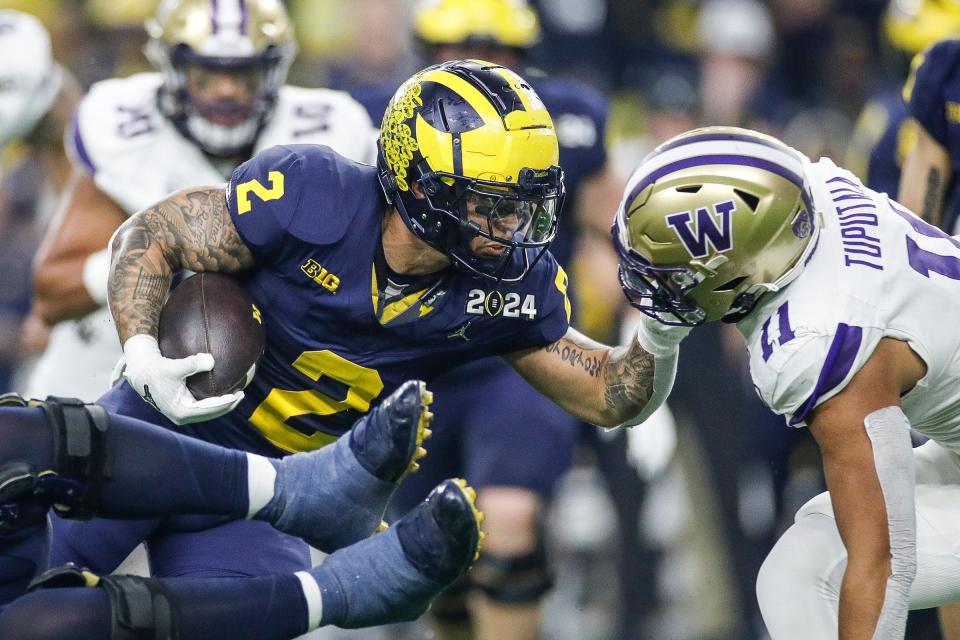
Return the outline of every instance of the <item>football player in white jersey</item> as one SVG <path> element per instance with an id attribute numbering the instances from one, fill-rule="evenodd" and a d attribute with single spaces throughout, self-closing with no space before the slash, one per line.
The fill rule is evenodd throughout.
<path id="1" fill-rule="evenodd" d="M 42 174 L 33 218 L 41 223 L 52 208 L 53 201 L 64 185 L 70 172 L 70 164 L 63 150 L 63 135 L 81 94 L 80 87 L 73 77 L 54 60 L 49 35 L 41 23 L 32 15 L 8 9 L 0 9 L 0 152 L 16 141 L 36 160 Z M 23 332 L 24 340 L 31 343 L 30 348 L 39 348 L 45 339 L 45 326 L 33 317 L 25 326 L 33 330 Z M 7 269 L 5 276 L 17 280 L 20 276 L 18 271 Z M 0 352 L 6 348 L 0 340 Z M 4 166 L 0 174 L 11 167 Z M 23 264 L 24 272 L 30 267 Z M 19 159 L 18 153 L 11 156 Z"/>
<path id="2" fill-rule="evenodd" d="M 35 266 L 36 310 L 54 327 L 48 348 L 36 366 L 27 389 L 27 396 L 67 395 L 92 401 L 107 390 L 110 373 L 121 353 L 106 302 L 108 257 L 106 246 L 111 235 L 127 216 L 188 185 L 225 181 L 235 167 L 258 151 L 279 144 L 305 143 L 324 144 L 357 161 L 373 161 L 375 134 L 365 110 L 344 92 L 283 85 L 296 50 L 293 29 L 282 3 L 274 0 L 166 0 L 148 23 L 147 55 L 158 71 L 95 83 L 78 108 L 67 141 L 75 166 L 59 219 L 48 232 L 47 250 Z"/>
<path id="3" fill-rule="evenodd" d="M 792 427 L 808 426 L 820 447 L 829 491 L 806 504 L 764 562 L 756 587 L 764 620 L 773 639 L 902 638 L 908 609 L 938 606 L 960 598 L 960 332 L 960 241 L 929 225 L 885 195 L 866 189 L 851 173 L 824 159 L 813 162 L 775 139 L 742 129 L 708 128 L 685 133 L 659 146 L 632 175 L 613 228 L 621 263 L 621 282 L 629 300 L 668 333 L 709 321 L 735 322 L 748 343 L 752 379 L 762 399 Z M 912 451 L 910 426 L 931 439 Z"/>

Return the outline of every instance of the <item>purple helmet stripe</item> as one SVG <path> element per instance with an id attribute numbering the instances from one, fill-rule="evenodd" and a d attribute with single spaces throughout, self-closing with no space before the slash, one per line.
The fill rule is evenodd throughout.
<path id="1" fill-rule="evenodd" d="M 246 34 L 247 30 L 247 7 L 246 0 L 238 0 L 240 7 L 240 14 L 241 18 L 240 23 L 240 34 Z"/>
<path id="2" fill-rule="evenodd" d="M 78 123 L 78 117 L 76 111 L 71 118 L 70 129 L 72 134 L 73 146 L 76 153 L 76 157 L 81 163 L 87 172 L 92 176 L 96 174 L 96 168 L 91 159 L 86 149 L 81 136 Z"/>
<path id="3" fill-rule="evenodd" d="M 816 384 L 810 396 L 789 420 L 789 426 L 795 426 L 805 421 L 823 395 L 834 389 L 844 381 L 852 368 L 861 345 L 863 332 L 861 327 L 839 323 L 835 336 L 831 344 Z"/>
<path id="4" fill-rule="evenodd" d="M 217 17 L 219 9 L 218 4 L 218 0 L 212 0 L 211 5 L 212 5 L 211 18 L 211 32 L 214 34 L 218 33 L 219 27 Z"/>
<path id="5" fill-rule="evenodd" d="M 625 202 L 630 203 L 646 188 L 664 176 L 679 170 L 705 165 L 720 164 L 748 166 L 762 169 L 778 175 L 795 184 L 800 190 L 805 203 L 809 209 L 813 210 L 812 204 L 808 200 L 803 178 L 795 173 L 774 162 L 754 157 L 730 154 L 708 155 L 686 158 L 666 165 L 645 176 L 631 191 Z"/>
<path id="6" fill-rule="evenodd" d="M 678 147 L 690 144 L 713 141 L 738 141 L 756 144 L 781 151 L 791 151 L 787 145 L 773 142 L 764 138 L 735 133 L 726 133 L 715 132 L 700 134 L 673 140 L 672 142 L 667 142 L 655 149 L 651 157 L 655 157 L 659 154 Z"/>

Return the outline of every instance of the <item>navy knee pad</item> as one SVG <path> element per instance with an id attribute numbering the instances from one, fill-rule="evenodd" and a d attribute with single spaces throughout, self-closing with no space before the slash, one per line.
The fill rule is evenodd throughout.
<path id="1" fill-rule="evenodd" d="M 54 438 L 54 469 L 50 472 L 41 472 L 38 479 L 38 493 L 53 503 L 53 508 L 63 517 L 78 519 L 88 519 L 94 516 L 99 506 L 100 489 L 103 482 L 111 477 L 112 461 L 108 438 L 109 420 L 107 412 L 97 405 L 87 405 L 79 400 L 50 396 L 42 405 L 52 429 Z"/>
<path id="2" fill-rule="evenodd" d="M 478 588 L 490 599 L 504 604 L 523 604 L 537 602 L 553 585 L 553 576 L 548 567 L 545 548 L 539 544 L 536 549 L 526 554 L 518 556 L 498 556 L 484 551 L 469 574 L 474 585 Z"/>
<path id="3" fill-rule="evenodd" d="M 87 570 L 69 564 L 49 570 L 31 582 L 29 590 L 57 588 L 99 587 L 106 591 L 111 605 L 111 640 L 180 640 L 178 615 L 168 591 L 158 579 L 135 576 L 111 576 L 101 577 Z"/>

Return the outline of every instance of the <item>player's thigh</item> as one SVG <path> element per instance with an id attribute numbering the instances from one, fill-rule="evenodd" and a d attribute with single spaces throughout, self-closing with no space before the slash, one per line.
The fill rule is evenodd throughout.
<path id="1" fill-rule="evenodd" d="M 197 516 L 169 518 L 148 542 L 148 550 L 152 575 L 156 577 L 189 577 L 259 576 L 300 571 L 310 567 L 309 547 L 301 540 L 278 531 L 265 522 L 242 520 L 223 520 Z"/>
<path id="2" fill-rule="evenodd" d="M 914 457 L 916 472 L 916 484 L 960 485 L 960 455 L 940 445 L 932 439 L 914 449 Z"/>
<path id="3" fill-rule="evenodd" d="M 70 520 L 51 514 L 51 532 L 49 566 L 55 567 L 71 562 L 100 574 L 106 574 L 114 571 L 136 546 L 148 538 L 158 526 L 159 520 L 152 519 L 136 520 L 116 520 L 101 518 L 95 518 L 86 521 Z"/>
<path id="4" fill-rule="evenodd" d="M 503 364 L 501 372 L 481 385 L 471 404 L 463 408 L 463 453 L 466 478 L 479 491 L 487 487 L 516 487 L 531 490 L 546 499 L 550 496 L 557 481 L 570 468 L 579 422 L 528 384 L 514 371 Z"/>

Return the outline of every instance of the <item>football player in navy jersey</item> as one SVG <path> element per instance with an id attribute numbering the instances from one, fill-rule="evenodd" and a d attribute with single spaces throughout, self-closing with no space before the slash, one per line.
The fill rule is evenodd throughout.
<path id="1" fill-rule="evenodd" d="M 604 426 L 639 423 L 661 403 L 673 382 L 678 343 L 684 333 L 645 323 L 629 345 L 613 348 L 591 341 L 568 326 L 567 276 L 548 252 L 564 192 L 553 123 L 538 96 L 522 78 L 498 65 L 477 61 L 453 61 L 418 72 L 398 89 L 382 125 L 377 168 L 355 163 L 322 146 L 282 146 L 263 152 L 237 169 L 228 185 L 185 189 L 131 217 L 114 236 L 109 301 L 124 346 L 126 379 L 100 400 L 101 406 L 211 442 L 273 457 L 319 448 L 336 440 L 353 422 L 409 377 L 431 379 L 455 366 L 483 356 L 502 355 L 533 385 L 579 418 Z M 186 522 L 95 520 L 87 523 L 59 520 L 50 552 L 56 563 L 75 559 L 100 572 L 113 569 L 136 544 L 148 537 L 154 575 L 255 575 L 302 570 L 308 561 L 304 549 L 291 547 L 272 529 L 246 520 L 192 532 Z M 213 364 L 208 353 L 177 361 L 162 357 L 157 346 L 157 319 L 174 270 L 234 272 L 261 309 L 268 340 L 254 379 L 244 392 L 203 400 L 195 400 L 185 388 L 184 378 Z M 487 397 L 491 407 L 502 398 Z"/>
<path id="2" fill-rule="evenodd" d="M 905 162 L 900 184 L 899 199 L 903 204 L 924 217 L 928 221 L 950 233 L 957 233 L 956 227 L 960 202 L 956 177 L 960 161 L 960 110 L 956 107 L 960 94 L 960 39 L 946 39 L 937 43 L 915 58 L 910 74 L 903 91 L 910 115 L 917 123 L 917 143 Z"/>
<path id="3" fill-rule="evenodd" d="M 911 58 L 942 38 L 960 34 L 960 5 L 952 1 L 932 0 L 910 3 L 891 0 L 883 19 L 884 59 L 892 77 L 869 100 L 858 119 L 847 158 L 847 166 L 863 179 L 868 188 L 897 197 L 902 167 L 917 141 L 916 121 L 910 117 L 903 95 L 902 82 L 907 73 Z"/>
<path id="4" fill-rule="evenodd" d="M 396 501 L 396 512 L 413 506 L 429 491 L 431 480 L 452 473 L 465 474 L 475 485 L 492 533 L 482 560 L 470 576 L 480 598 L 470 598 L 476 616 L 467 616 L 465 585 L 447 591 L 431 610 L 442 634 L 454 636 L 471 622 L 479 639 L 523 640 L 540 637 L 540 602 L 551 584 L 541 525 L 542 513 L 557 481 L 570 466 L 579 423 L 521 379 L 504 361 L 490 357 L 453 371 L 431 384 L 437 389 L 436 411 L 440 428 L 432 445 L 440 454 L 429 459 L 423 474 L 402 485 Z M 609 241 L 610 213 L 616 209 L 624 183 L 608 163 L 604 140 L 607 117 L 607 101 L 598 91 L 578 81 L 546 75 L 538 70 L 526 68 L 523 74 L 537 92 L 555 123 L 566 190 L 565 215 L 550 253 L 569 271 L 577 249 L 590 258 L 577 264 L 590 269 L 590 305 L 574 318 L 577 327 L 609 326 L 610 317 L 622 301 L 615 277 L 616 259 Z M 524 1 L 498 0 L 433 0 L 415 3 L 412 14 L 413 34 L 422 57 L 430 63 L 466 58 L 489 60 L 515 70 L 525 68 L 530 49 L 541 37 L 537 13 Z M 393 90 L 384 84 L 379 95 L 369 87 L 359 87 L 351 94 L 365 105 L 374 121 L 380 121 Z M 503 401 L 491 406 L 488 397 L 503 397 Z"/>
<path id="5" fill-rule="evenodd" d="M 379 520 L 390 492 L 426 453 L 420 445 L 430 432 L 429 394 L 422 382 L 409 381 L 354 426 L 336 445 L 275 460 L 212 445 L 69 399 L 55 398 L 29 403 L 9 393 L 0 398 L 0 637 L 24 640 L 71 637 L 93 639 L 156 638 L 291 639 L 324 624 L 356 628 L 420 616 L 434 596 L 468 567 L 480 547 L 482 515 L 472 506 L 476 496 L 463 480 L 445 480 L 417 510 L 385 532 L 370 537 Z M 197 522 L 253 517 L 332 553 L 318 569 L 251 580 L 229 576 L 220 579 L 101 576 L 70 564 L 39 575 L 46 546 L 46 513 L 51 506 L 68 519 L 98 514 L 123 519 L 194 514 Z"/>

